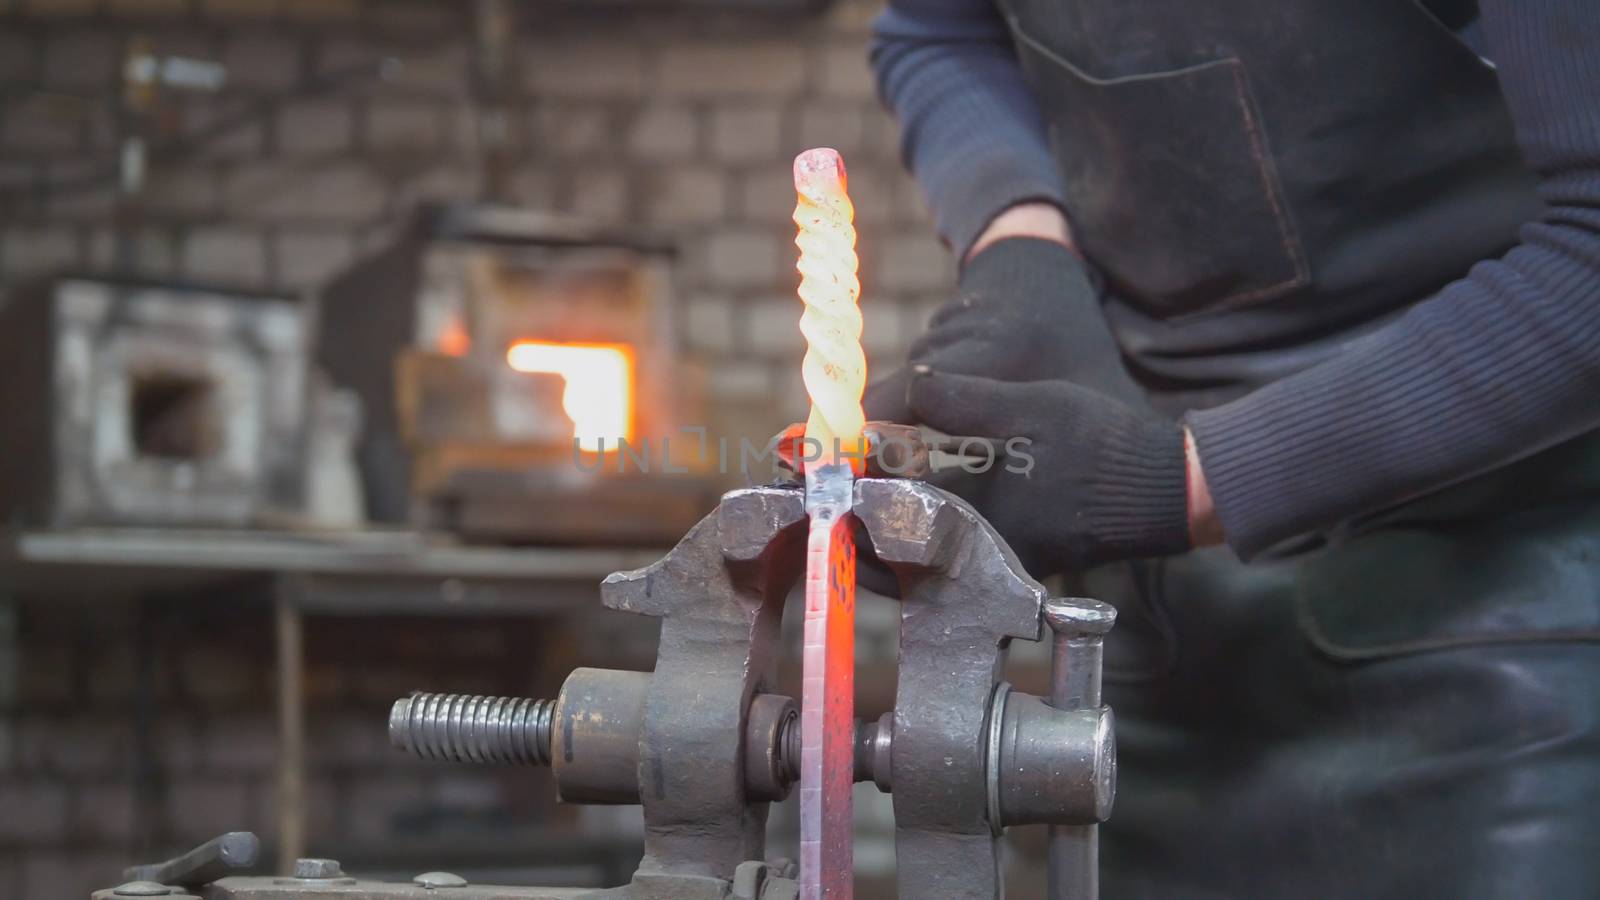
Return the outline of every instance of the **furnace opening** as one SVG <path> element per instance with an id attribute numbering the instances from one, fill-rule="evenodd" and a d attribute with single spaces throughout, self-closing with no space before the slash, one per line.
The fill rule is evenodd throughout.
<path id="1" fill-rule="evenodd" d="M 179 461 L 198 461 L 215 454 L 220 441 L 213 397 L 215 387 L 211 379 L 167 372 L 133 374 L 130 395 L 130 423 L 135 449 L 140 456 Z"/>

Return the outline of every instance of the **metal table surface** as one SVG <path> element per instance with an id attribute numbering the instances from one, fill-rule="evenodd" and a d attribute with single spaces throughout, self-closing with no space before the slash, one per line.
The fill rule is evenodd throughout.
<path id="1" fill-rule="evenodd" d="M 164 591 L 194 591 L 251 577 L 264 578 L 273 598 L 276 642 L 278 750 L 278 869 L 286 873 L 305 850 L 304 776 L 303 615 L 320 613 L 347 615 L 540 615 L 572 610 L 590 602 L 598 606 L 598 582 L 613 571 L 641 567 L 655 561 L 665 548 L 605 547 L 489 547 L 460 545 L 440 536 L 397 530 L 327 533 L 175 528 L 86 528 L 55 531 L 27 530 L 0 532 L 0 593 L 105 598 L 146 596 Z"/>

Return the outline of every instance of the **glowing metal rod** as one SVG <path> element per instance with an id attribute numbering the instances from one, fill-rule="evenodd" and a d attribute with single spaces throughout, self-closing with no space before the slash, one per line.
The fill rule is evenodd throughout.
<path id="1" fill-rule="evenodd" d="M 844 163 L 835 150 L 820 148 L 800 154 L 793 165 L 798 201 L 793 217 L 798 227 L 796 244 L 800 252 L 797 268 L 802 278 L 798 291 L 805 308 L 799 325 L 808 344 L 801 371 L 812 404 L 805 435 L 821 444 L 822 462 L 834 462 L 834 453 L 858 454 L 865 420 L 860 400 L 866 383 L 866 362 L 860 339 L 862 329 L 852 204 L 846 191 L 847 183 Z"/>
<path id="2" fill-rule="evenodd" d="M 854 732 L 855 549 L 850 511 L 853 495 L 853 465 L 861 462 L 864 417 L 860 401 L 867 374 L 859 339 L 862 327 L 852 218 L 843 162 L 833 149 L 817 149 L 801 154 L 795 162 L 800 283 L 799 294 L 805 306 L 800 325 L 808 343 L 802 373 L 812 403 L 805 439 L 821 450 L 818 462 L 806 466 L 806 507 L 810 519 L 807 550 L 801 717 L 801 785 L 800 900 L 850 900 L 853 889 L 852 807 Z"/>

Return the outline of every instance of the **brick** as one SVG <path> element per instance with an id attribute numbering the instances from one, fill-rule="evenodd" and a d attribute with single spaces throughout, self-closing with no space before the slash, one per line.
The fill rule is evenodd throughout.
<path id="1" fill-rule="evenodd" d="M 356 19 L 361 13 L 361 0 L 282 0 L 282 13 L 290 19 L 319 23 Z"/>
<path id="2" fill-rule="evenodd" d="M 736 341 L 732 299 L 724 297 L 709 297 L 688 301 L 683 307 L 683 329 L 685 342 L 691 350 L 725 354 L 730 353 L 735 349 Z"/>
<path id="3" fill-rule="evenodd" d="M 305 288 L 317 285 L 350 262 L 355 252 L 354 240 L 347 233 L 323 230 L 314 232 L 294 232 L 280 235 L 276 242 L 276 259 L 279 282 L 286 287 Z"/>
<path id="4" fill-rule="evenodd" d="M 25 781 L 9 779 L 0 782 L 0 809 L 6 812 L 0 816 L 0 842 L 40 845 L 63 840 L 67 833 L 69 802 L 69 786 L 64 782 L 39 778 L 31 778 Z"/>
<path id="5" fill-rule="evenodd" d="M 84 145 L 85 123 L 81 109 L 66 104 L 45 102 L 41 101 L 15 103 L 6 108 L 0 137 L 6 150 L 27 153 L 61 154 L 75 151 Z"/>
<path id="6" fill-rule="evenodd" d="M 245 112 L 245 98 L 195 97 L 184 101 L 182 127 L 186 138 L 193 139 L 218 127 L 226 120 L 230 123 L 227 130 L 205 136 L 205 142 L 195 153 L 201 159 L 255 158 L 262 150 L 265 130 L 262 122 Z"/>
<path id="7" fill-rule="evenodd" d="M 315 72 L 320 76 L 341 76 L 360 71 L 377 76 L 385 59 L 399 61 L 397 57 L 368 37 L 340 33 L 325 37 L 314 45 L 312 59 Z"/>
<path id="8" fill-rule="evenodd" d="M 209 169 L 190 165 L 183 165 L 156 172 L 150 180 L 144 198 L 147 209 L 157 213 L 190 216 L 204 216 L 213 214 L 217 211 L 220 192 L 219 180 L 215 172 Z"/>
<path id="9" fill-rule="evenodd" d="M 849 189 L 855 212 L 855 220 L 858 226 L 885 224 L 896 220 L 898 205 L 895 190 L 900 178 L 899 170 L 875 166 L 849 165 Z"/>
<path id="10" fill-rule="evenodd" d="M 51 707 L 73 702 L 75 698 L 76 655 L 67 647 L 59 644 L 38 642 L 23 646 L 23 664 L 16 669 L 15 701 L 19 707 L 26 709 Z M 14 280 L 15 273 L 8 261 L 3 269 L 7 280 Z M 9 249 L 9 235 L 5 245 Z"/>
<path id="11" fill-rule="evenodd" d="M 738 402 L 743 401 L 766 402 L 772 398 L 771 368 L 765 363 L 741 361 L 719 361 L 710 371 L 707 383 L 708 390 L 715 400 L 726 402 Z M 730 437 L 730 452 L 736 454 L 737 438 Z M 736 460 L 730 460 L 730 464 L 736 465 Z"/>
<path id="12" fill-rule="evenodd" d="M 868 62 L 866 49 L 862 44 L 852 43 L 825 46 L 819 50 L 817 60 L 817 89 L 824 96 L 866 101 L 875 99 L 877 95 L 876 84 Z"/>
<path id="13" fill-rule="evenodd" d="M 277 759 L 277 734 L 274 720 L 265 714 L 257 715 L 230 715 L 206 721 L 199 735 L 200 766 L 207 774 L 248 775 L 271 771 Z"/>
<path id="14" fill-rule="evenodd" d="M 233 37 L 226 44 L 222 60 L 227 70 L 227 87 L 271 91 L 285 90 L 297 83 L 301 76 L 301 47 L 294 41 L 287 38 L 271 36 L 258 32 L 244 32 Z"/>
<path id="15" fill-rule="evenodd" d="M 224 181 L 224 204 L 230 215 L 285 219 L 308 219 L 365 222 L 377 217 L 384 209 L 388 188 L 371 170 L 354 162 L 342 162 L 310 169 L 298 166 L 246 165 L 230 174 Z"/>
<path id="16" fill-rule="evenodd" d="M 80 852 L 62 853 L 52 850 L 26 854 L 21 863 L 20 889 L 17 897 L 29 900 L 74 900 L 90 896 L 93 891 L 115 886 L 121 882 L 120 872 L 104 870 L 99 864 L 93 868 L 85 865 L 85 854 Z"/>
<path id="17" fill-rule="evenodd" d="M 803 90 L 806 83 L 806 61 L 803 49 L 795 44 L 780 42 L 749 42 L 710 41 L 671 45 L 664 49 L 654 84 L 667 95 L 710 96 L 749 95 L 794 95 Z"/>
<path id="18" fill-rule="evenodd" d="M 539 43 L 522 52 L 525 82 L 529 90 L 541 96 L 630 98 L 643 95 L 646 82 L 646 67 L 642 48 L 612 40 L 579 40 L 556 43 Z"/>
<path id="19" fill-rule="evenodd" d="M 104 269 L 117 268 L 148 276 L 167 278 L 176 275 L 179 241 L 170 229 L 143 229 L 131 235 L 132 259 L 126 267 L 117 261 L 118 245 L 122 232 L 107 228 L 95 228 L 91 234 L 90 247 L 90 261 L 93 266 Z"/>
<path id="20" fill-rule="evenodd" d="M 769 401 L 773 414 L 773 432 L 791 422 L 804 420 L 808 412 L 809 403 L 799 363 L 802 356 L 798 354 L 777 363 L 773 378 L 774 385 Z"/>
<path id="21" fill-rule="evenodd" d="M 305 811 L 308 844 L 312 847 L 326 847 L 343 838 L 345 832 L 359 813 L 344 807 L 347 792 L 339 780 L 313 773 L 307 776 L 304 787 Z M 249 785 L 246 817 L 252 830 L 259 834 L 275 834 L 278 826 L 277 785 L 274 777 L 257 778 Z"/>
<path id="22" fill-rule="evenodd" d="M 748 221 L 766 223 L 781 223 L 789 220 L 796 205 L 796 197 L 790 168 L 786 166 L 764 166 L 738 178 L 736 211 L 741 218 Z M 852 173 L 851 182 L 851 193 L 855 194 L 855 179 Z"/>
<path id="23" fill-rule="evenodd" d="M 198 228 L 190 232 L 184 246 L 184 271 L 192 277 L 229 282 L 261 283 L 265 277 L 265 243 L 258 231 L 232 226 Z M 265 683 L 266 675 L 254 659 L 218 642 L 193 645 L 184 651 L 179 665 L 186 695 L 198 700 L 220 704 L 232 704 L 258 696 Z"/>
<path id="24" fill-rule="evenodd" d="M 270 17 L 278 14 L 280 5 L 278 0 L 203 0 L 203 11 L 206 16 L 221 19 L 257 19 Z"/>
<path id="25" fill-rule="evenodd" d="M 114 842 L 124 842 L 132 838 L 141 830 L 135 812 L 136 800 L 134 787 L 126 781 L 103 781 L 77 784 L 72 796 L 70 830 L 75 840 Z"/>
<path id="26" fill-rule="evenodd" d="M 899 303 L 885 302 L 887 298 L 874 297 L 872 302 L 862 302 L 863 328 L 861 338 L 863 347 L 870 357 L 895 355 L 904 353 L 908 339 L 902 330 L 902 307 Z"/>
<path id="27" fill-rule="evenodd" d="M 531 118 L 530 146 L 541 153 L 564 158 L 590 158 L 607 154 L 616 140 L 616 128 L 611 110 L 604 105 L 594 104 L 541 106 Z"/>
<path id="28" fill-rule="evenodd" d="M 181 15 L 187 11 L 188 0 L 108 0 L 108 11 L 115 15 L 146 17 L 157 17 Z"/>
<path id="29" fill-rule="evenodd" d="M 468 4 L 452 3 L 439 3 L 434 0 L 384 0 L 369 21 L 375 30 L 399 34 L 425 34 L 432 36 L 460 30 L 467 25 L 467 17 L 470 8 Z"/>
<path id="30" fill-rule="evenodd" d="M 346 766 L 368 771 L 392 762 L 404 762 L 403 757 L 396 757 L 388 745 L 386 733 L 381 722 L 376 722 L 368 715 L 347 714 L 314 715 L 308 723 L 307 761 L 312 768 L 323 768 L 331 766 Z"/>
<path id="31" fill-rule="evenodd" d="M 421 202 L 432 201 L 459 201 L 471 199 L 476 192 L 479 184 L 478 173 L 474 170 L 455 164 L 440 164 L 415 174 L 392 192 L 391 209 L 406 210 Z"/>
<path id="32" fill-rule="evenodd" d="M 713 158 L 724 162 L 741 163 L 774 161 L 778 159 L 781 142 L 782 119 L 777 109 L 770 107 L 747 106 L 741 107 L 718 108 L 711 116 L 710 145 Z"/>
<path id="33" fill-rule="evenodd" d="M 798 324 L 804 307 L 795 297 L 775 296 L 752 301 L 745 306 L 747 333 L 745 344 L 750 350 L 770 358 L 793 359 L 797 362 L 804 351 L 805 343 Z"/>
<path id="34" fill-rule="evenodd" d="M 46 773 L 75 777 L 113 774 L 125 763 L 132 751 L 132 725 L 124 718 L 55 717 L 25 716 L 16 721 L 16 764 L 19 770 L 31 773 Z"/>
<path id="35" fill-rule="evenodd" d="M 356 701 L 366 703 L 391 704 L 395 699 L 406 696 L 412 691 L 419 689 L 419 675 L 413 668 L 386 664 L 367 664 L 353 671 L 351 679 Z"/>
<path id="36" fill-rule="evenodd" d="M 485 771 L 471 772 L 456 768 L 446 770 L 444 774 L 435 781 L 431 801 L 443 809 L 454 811 L 481 813 L 494 813 L 506 810 L 505 794 L 498 782 L 499 778 Z"/>
<path id="37" fill-rule="evenodd" d="M 555 206 L 556 180 L 549 170 L 541 168 L 523 167 L 512 174 L 509 188 L 511 200 L 519 205 L 535 208 L 547 208 Z"/>
<path id="38" fill-rule="evenodd" d="M 740 231 L 725 231 L 713 234 L 705 241 L 703 275 L 705 280 L 712 285 L 734 288 L 769 287 L 775 283 L 781 270 L 781 253 L 779 240 L 770 234 L 744 230 Z"/>
<path id="39" fill-rule="evenodd" d="M 255 829 L 250 783 L 239 779 L 198 778 L 175 780 L 169 791 L 168 814 L 170 818 L 167 831 L 180 839 L 178 843 L 198 843 L 228 831 Z"/>
<path id="40" fill-rule="evenodd" d="M 157 717 L 151 732 L 151 744 L 154 761 L 162 770 L 173 773 L 189 773 L 200 768 L 201 760 L 200 737 L 203 727 L 197 715 L 168 715 Z"/>
<path id="41" fill-rule="evenodd" d="M 466 95 L 473 76 L 473 65 L 469 46 L 463 44 L 413 53 L 402 53 L 394 58 L 399 62 L 385 71 L 384 84 L 395 92 L 413 96 L 422 95 L 457 97 Z"/>
<path id="42" fill-rule="evenodd" d="M 100 0 L 21 0 L 19 6 L 29 14 L 68 17 L 81 17 L 94 12 Z"/>
<path id="43" fill-rule="evenodd" d="M 48 197 L 49 214 L 51 219 L 105 221 L 110 218 L 119 198 L 119 192 L 115 186 L 75 186 L 71 189 L 54 191 Z"/>
<path id="44" fill-rule="evenodd" d="M 657 171 L 645 178 L 640 190 L 640 199 L 643 217 L 648 221 L 673 224 L 707 223 L 718 221 L 725 215 L 727 204 L 727 182 L 720 170 L 703 168 L 674 168 Z"/>
<path id="45" fill-rule="evenodd" d="M 184 245 L 182 269 L 186 276 L 201 280 L 250 287 L 263 286 L 266 280 L 266 260 L 264 243 L 258 231 L 222 226 L 199 228 L 190 233 Z M 247 673 L 240 675 L 228 674 L 228 664 L 219 661 L 208 667 L 202 675 L 192 675 L 185 680 L 188 688 L 198 696 L 211 702 L 228 703 L 248 694 L 246 690 L 251 680 Z"/>
<path id="46" fill-rule="evenodd" d="M 621 171 L 584 169 L 579 171 L 573 181 L 570 209 L 577 214 L 605 221 L 620 221 L 626 218 L 630 194 L 625 174 Z"/>
<path id="47" fill-rule="evenodd" d="M 275 135 L 278 149 L 287 154 L 325 154 L 343 152 L 351 147 L 354 133 L 354 115 L 349 103 L 338 100 L 309 100 L 288 104 L 278 113 Z"/>
<path id="48" fill-rule="evenodd" d="M 814 103 L 802 107 L 798 116 L 797 133 L 790 142 L 797 147 L 827 146 L 838 150 L 845 158 L 848 166 L 863 151 L 865 132 L 865 116 L 860 105 L 847 103 Z"/>
<path id="49" fill-rule="evenodd" d="M 374 840 L 391 839 L 405 832 L 406 821 L 415 821 L 419 816 L 435 811 L 436 805 L 428 784 L 408 779 L 385 778 L 381 779 L 361 779 L 351 786 L 346 803 L 346 808 L 357 812 L 350 819 L 350 837 Z"/>
<path id="50" fill-rule="evenodd" d="M 33 79 L 37 62 L 36 39 L 20 33 L 0 32 L 0 81 L 29 81 Z"/>
<path id="51" fill-rule="evenodd" d="M 79 257 L 79 243 L 75 229 L 60 225 L 8 228 L 4 235 L 3 251 L 0 256 L 3 261 L 3 271 L 7 280 L 13 283 L 20 279 L 75 266 Z"/>
<path id="52" fill-rule="evenodd" d="M 875 280 L 880 290 L 900 292 L 946 288 L 954 286 L 955 268 L 950 252 L 931 235 L 898 237 L 890 240 L 883 246 L 875 268 Z"/>
<path id="53" fill-rule="evenodd" d="M 896 184 L 895 190 L 897 219 L 902 223 L 916 227 L 920 230 L 932 231 L 933 215 L 925 193 L 920 184 L 907 174 L 902 173 Z"/>
<path id="54" fill-rule="evenodd" d="M 48 42 L 44 57 L 43 76 L 46 87 L 69 89 L 109 89 L 114 81 L 120 62 L 118 41 L 109 33 L 94 31 L 74 31 L 59 32 Z"/>
<path id="55" fill-rule="evenodd" d="M 374 101 L 367 110 L 366 131 L 368 146 L 375 149 L 427 150 L 437 148 L 444 140 L 441 108 L 433 104 L 402 101 Z"/>
<path id="56" fill-rule="evenodd" d="M 875 103 L 868 105 L 864 120 L 863 150 L 871 155 L 885 161 L 892 161 L 898 164 L 901 159 L 901 151 L 900 147 L 901 133 L 899 124 L 894 117 L 880 106 Z"/>
<path id="57" fill-rule="evenodd" d="M 691 158 L 697 150 L 699 126 L 695 116 L 688 107 L 678 105 L 646 107 L 637 117 L 629 130 L 627 141 L 631 156 L 650 162 L 665 162 Z"/>

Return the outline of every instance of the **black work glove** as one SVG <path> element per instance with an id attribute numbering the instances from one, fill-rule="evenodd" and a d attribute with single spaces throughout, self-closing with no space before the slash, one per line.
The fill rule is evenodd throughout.
<path id="1" fill-rule="evenodd" d="M 976 375 L 1007 381 L 1069 380 L 1133 402 L 1143 395 L 1127 373 L 1100 307 L 1099 294 L 1083 261 L 1065 246 L 1050 240 L 1018 237 L 999 240 L 973 257 L 962 270 L 957 295 L 934 314 L 926 333 L 913 343 L 908 361 L 946 373 Z M 904 368 L 869 386 L 863 400 L 868 419 L 912 423 L 905 401 L 909 373 Z"/>
<path id="2" fill-rule="evenodd" d="M 931 480 L 966 499 L 997 528 L 1030 572 L 1038 577 L 1116 560 L 1175 554 L 1189 549 L 1185 445 L 1181 428 L 1176 423 L 1074 383 L 1060 380 L 1016 383 L 919 369 L 911 376 L 909 410 L 922 422 L 950 434 L 994 438 L 1003 448 L 986 472 L 947 470 Z"/>

